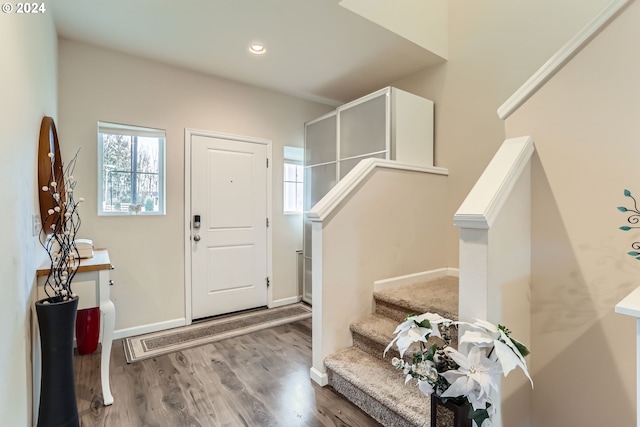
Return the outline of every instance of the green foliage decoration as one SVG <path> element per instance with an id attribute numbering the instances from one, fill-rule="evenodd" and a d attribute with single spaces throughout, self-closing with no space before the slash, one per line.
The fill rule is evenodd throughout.
<path id="1" fill-rule="evenodd" d="M 620 212 L 628 214 L 627 222 L 632 225 L 624 225 L 619 227 L 619 230 L 624 231 L 628 231 L 640 228 L 640 211 L 638 208 L 636 200 L 628 189 L 624 189 L 624 196 L 631 199 L 633 206 L 629 208 L 624 206 L 618 206 L 617 209 Z M 638 260 L 640 260 L 640 242 L 632 242 L 631 247 L 635 250 L 627 252 L 628 255 L 633 257 Z"/>

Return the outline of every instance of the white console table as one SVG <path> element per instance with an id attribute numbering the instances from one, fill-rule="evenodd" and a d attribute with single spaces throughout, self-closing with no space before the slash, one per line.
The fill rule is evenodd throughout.
<path id="1" fill-rule="evenodd" d="M 95 307 L 99 307 L 101 312 L 100 335 L 102 344 L 101 353 L 101 379 L 103 398 L 103 402 L 105 406 L 113 404 L 114 400 L 110 390 L 109 373 L 109 366 L 115 322 L 115 307 L 110 298 L 110 287 L 112 283 L 110 279 L 110 270 L 113 269 L 107 249 L 99 249 L 94 251 L 94 257 L 82 259 L 80 265 L 72 283 L 73 292 L 79 296 L 78 310 Z M 44 291 L 44 283 L 49 273 L 50 267 L 46 265 L 37 270 L 38 288 L 38 299 L 42 299 L 47 297 Z M 34 385 L 38 395 L 34 401 L 39 402 L 39 383 Z M 39 335 L 35 334 L 38 339 L 37 345 L 39 350 Z M 37 372 L 37 378 L 40 378 L 40 372 Z"/>
<path id="2" fill-rule="evenodd" d="M 636 318 L 636 359 L 637 375 L 636 380 L 637 398 L 636 407 L 638 412 L 637 417 L 637 426 L 640 427 L 640 287 L 637 288 L 615 306 L 615 311 L 616 313 L 628 315 Z"/>

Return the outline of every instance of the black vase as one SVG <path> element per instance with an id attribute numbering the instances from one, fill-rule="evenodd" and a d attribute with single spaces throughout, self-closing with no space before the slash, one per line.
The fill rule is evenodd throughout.
<path id="1" fill-rule="evenodd" d="M 73 362 L 73 344 L 75 319 L 79 299 L 76 297 L 62 302 L 53 302 L 49 299 L 40 300 L 35 303 L 40 333 L 42 359 L 41 385 L 37 427 L 79 427 L 79 421 L 75 390 Z"/>
<path id="2" fill-rule="evenodd" d="M 431 396 L 431 427 L 475 427 L 473 420 L 469 418 L 470 406 L 467 402 L 456 402 L 450 398 L 445 402 L 439 397 L 438 397 L 433 394 Z"/>

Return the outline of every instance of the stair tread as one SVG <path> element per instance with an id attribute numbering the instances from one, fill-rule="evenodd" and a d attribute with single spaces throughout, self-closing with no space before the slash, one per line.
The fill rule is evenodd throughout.
<path id="1" fill-rule="evenodd" d="M 391 365 L 390 357 L 382 361 L 354 347 L 350 347 L 328 356 L 325 360 L 326 367 L 354 385 L 359 389 L 372 397 L 381 404 L 410 421 L 416 425 L 422 425 L 430 420 L 430 400 L 422 394 L 417 387 L 404 383 L 405 376 Z"/>
<path id="2" fill-rule="evenodd" d="M 398 322 L 382 315 L 374 313 L 359 319 L 351 323 L 350 327 L 352 331 L 368 337 L 380 343 L 388 344 L 392 340 L 394 336 L 393 332 L 398 325 Z"/>
<path id="3" fill-rule="evenodd" d="M 421 314 L 428 311 L 436 313 L 442 316 L 456 320 L 458 311 L 458 277 L 452 276 L 445 276 L 425 282 L 421 282 L 380 291 L 374 292 L 374 297 L 376 301 L 404 308 L 409 312 L 417 314 Z"/>

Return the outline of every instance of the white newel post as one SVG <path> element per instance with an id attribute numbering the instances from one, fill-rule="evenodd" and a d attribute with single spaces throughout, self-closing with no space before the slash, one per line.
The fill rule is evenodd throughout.
<path id="1" fill-rule="evenodd" d="M 454 225 L 460 229 L 459 302 L 459 320 L 472 322 L 476 319 L 483 319 L 495 324 L 506 324 L 524 343 L 531 344 L 530 292 L 531 278 L 531 172 L 530 159 L 534 151 L 533 141 L 530 136 L 506 139 L 454 216 Z M 498 396 L 494 396 L 495 413 L 491 425 L 497 427 L 523 424 L 530 416 L 530 396 L 528 380 L 523 376 L 513 380 L 500 382 Z M 502 402 L 508 399 L 509 403 L 502 412 Z"/>
<path id="2" fill-rule="evenodd" d="M 615 307 L 615 312 L 621 314 L 631 316 L 636 318 L 636 396 L 637 426 L 640 427 L 640 412 L 637 411 L 640 407 L 640 287 L 639 287 L 618 303 Z"/>
<path id="3" fill-rule="evenodd" d="M 322 221 L 314 219 L 312 222 L 312 293 L 313 297 L 312 314 L 312 366 L 310 369 L 310 376 L 312 380 L 321 386 L 328 385 L 328 377 L 324 363 L 324 359 L 328 354 L 325 342 L 325 331 L 323 327 L 324 321 L 324 303 L 322 269 L 322 231 L 323 225 Z"/>

